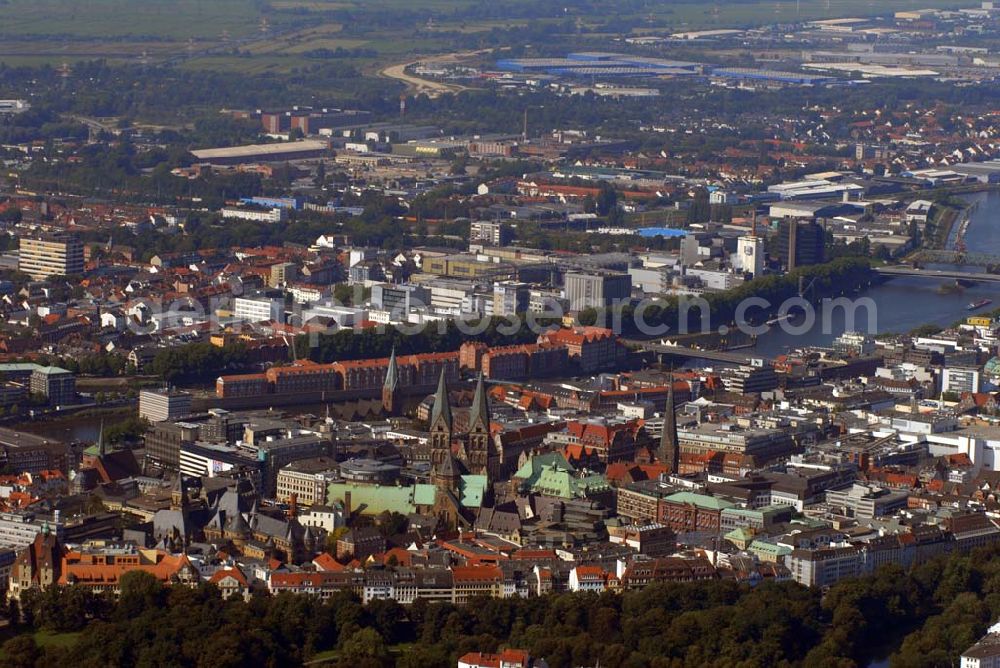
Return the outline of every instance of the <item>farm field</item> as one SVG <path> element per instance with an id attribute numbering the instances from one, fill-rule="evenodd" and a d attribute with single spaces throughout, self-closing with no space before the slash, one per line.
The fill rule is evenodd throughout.
<path id="1" fill-rule="evenodd" d="M 527 18 L 533 3 L 523 0 L 507 0 L 503 4 L 507 17 L 487 16 L 481 3 L 469 0 L 279 0 L 267 4 L 254 0 L 89 0 L 85 4 L 68 0 L 0 0 L 0 62 L 12 65 L 56 64 L 100 58 L 115 62 L 173 62 L 193 69 L 249 72 L 286 72 L 321 61 L 333 52 L 356 60 L 366 72 L 375 72 L 422 57 L 476 47 L 467 43 L 459 48 L 448 35 L 470 36 L 497 30 L 508 30 L 557 21 L 553 18 Z M 722 0 L 714 3 L 680 2 L 652 3 L 648 15 L 625 17 L 632 20 L 634 35 L 744 26 L 782 21 L 871 15 L 912 8 L 912 0 L 787 0 L 732 3 Z M 388 15 L 397 12 L 427 16 L 404 28 L 344 23 L 344 11 L 370 17 L 374 8 Z M 606 25 L 610 14 L 575 12 L 570 1 L 565 16 L 586 30 Z M 925 0 L 920 7 L 962 7 L 976 4 L 967 0 Z M 614 34 L 599 35 L 583 32 L 582 40 L 598 40 L 612 49 Z"/>
<path id="2" fill-rule="evenodd" d="M 128 36 L 146 36 L 166 40 L 179 40 L 216 38 L 225 30 L 235 37 L 254 33 L 258 28 L 260 16 L 256 3 L 251 0 L 213 0 L 206 2 L 198 0 L 88 0 L 82 3 L 69 0 L 8 0 L 0 5 L 0 33 L 9 36 L 49 36 L 61 38 L 92 38 L 107 40 Z"/>

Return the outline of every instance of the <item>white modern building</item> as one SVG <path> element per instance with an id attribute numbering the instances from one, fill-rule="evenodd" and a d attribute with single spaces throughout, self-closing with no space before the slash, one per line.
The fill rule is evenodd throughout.
<path id="1" fill-rule="evenodd" d="M 191 414 L 192 408 L 192 395 L 187 392 L 169 389 L 153 389 L 149 390 L 141 390 L 139 398 L 139 417 L 144 418 L 152 423 L 177 420 Z"/>
<path id="2" fill-rule="evenodd" d="M 257 222 L 278 223 L 285 221 L 287 218 L 287 211 L 281 208 L 263 209 L 244 207 L 226 207 L 220 210 L 222 218 L 226 220 L 241 220 Z"/>
<path id="3" fill-rule="evenodd" d="M 239 297 L 234 299 L 233 308 L 233 314 L 236 319 L 252 322 L 284 322 L 285 303 L 283 298 L 263 295 Z"/>
<path id="4" fill-rule="evenodd" d="M 737 254 L 732 260 L 733 267 L 740 272 L 751 275 L 755 278 L 762 274 L 765 264 L 765 241 L 762 237 L 750 236 L 743 236 L 738 239 Z"/>
<path id="5" fill-rule="evenodd" d="M 685 275 L 698 279 L 706 290 L 715 291 L 726 291 L 734 288 L 744 281 L 743 275 L 719 269 L 709 269 L 697 267 L 690 267 L 685 270 Z"/>
<path id="6" fill-rule="evenodd" d="M 970 367 L 957 366 L 953 367 L 947 367 L 942 370 L 942 392 L 950 392 L 960 394 L 964 392 L 978 392 L 982 389 L 981 374 L 979 367 Z"/>
<path id="7" fill-rule="evenodd" d="M 367 319 L 367 311 L 364 309 L 338 305 L 329 302 L 324 304 L 318 304 L 302 311 L 302 324 L 317 324 L 324 322 L 339 329 L 347 329 L 359 326 Z"/>
<path id="8" fill-rule="evenodd" d="M 1000 427 L 981 425 L 968 425 L 959 429 L 929 434 L 925 436 L 931 455 L 936 457 L 948 455 L 965 454 L 969 457 L 978 470 L 1000 471 Z"/>

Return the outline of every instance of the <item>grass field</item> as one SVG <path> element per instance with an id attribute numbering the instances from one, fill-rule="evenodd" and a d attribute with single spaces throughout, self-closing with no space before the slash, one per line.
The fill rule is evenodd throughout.
<path id="1" fill-rule="evenodd" d="M 247 57 L 219 55 L 213 56 L 200 57 L 183 63 L 181 67 L 193 70 L 242 73 L 251 75 L 269 73 L 287 73 L 303 64 L 303 59 L 295 57 L 276 55 L 267 55 Z"/>
<path id="2" fill-rule="evenodd" d="M 42 647 L 64 647 L 69 646 L 75 643 L 81 634 L 76 632 L 70 633 L 59 633 L 48 631 L 39 631 L 34 636 L 35 642 Z"/>
<path id="3" fill-rule="evenodd" d="M 306 666 L 317 666 L 331 665 L 337 661 L 340 655 L 339 650 L 328 650 L 318 653 L 305 663 Z M 389 657 L 397 658 L 401 656 L 412 648 L 412 643 L 404 643 L 392 646 L 388 648 Z"/>
<path id="4" fill-rule="evenodd" d="M 81 634 L 77 632 L 63 633 L 58 633 L 50 631 L 38 631 L 33 636 L 36 644 L 42 648 L 51 647 L 67 647 L 73 645 L 77 640 Z M 0 659 L 6 659 L 4 652 L 0 649 Z M 5 636 L 3 640 L 10 639 Z"/>
<path id="5" fill-rule="evenodd" d="M 510 19 L 501 21 L 456 21 L 449 18 L 456 10 L 477 4 L 478 0 L 278 0 L 263 6 L 272 8 L 265 15 L 256 0 L 86 0 L 7 0 L 0 3 L 0 34 L 11 36 L 54 36 L 115 39 L 128 36 L 154 36 L 163 40 L 215 39 L 225 30 L 234 38 L 256 35 L 263 17 L 277 27 L 297 16 L 315 14 L 318 22 L 324 20 L 323 13 L 350 7 L 366 8 L 383 7 L 387 13 L 397 9 L 419 10 L 435 17 L 435 30 L 477 31 L 519 23 L 515 5 Z M 724 0 L 707 2 L 668 2 L 650 3 L 650 14 L 681 26 L 700 27 L 727 26 L 855 15 L 869 15 L 916 7 L 970 7 L 980 4 L 972 0 L 923 0 L 916 4 L 911 0 L 787 0 L 729 3 Z M 583 16 L 584 21 L 607 19 L 608 15 Z M 613 0 L 606 0 L 610 10 L 614 5 Z"/>
<path id="6" fill-rule="evenodd" d="M 127 36 L 153 36 L 168 40 L 178 40 L 214 38 L 227 29 L 234 38 L 255 33 L 259 27 L 260 16 L 254 0 L 88 0 L 81 2 L 70 0 L 7 0 L 6 4 L 0 4 L 0 34 L 17 36 L 26 35 L 42 35 L 96 38 L 117 38 Z"/>
<path id="7" fill-rule="evenodd" d="M 136 61 L 144 51 L 153 60 L 193 55 L 183 66 L 201 69 L 286 72 L 310 62 L 305 54 L 318 49 L 371 49 L 378 54 L 371 64 L 380 66 L 402 62 L 410 56 L 452 52 L 456 47 L 441 32 L 475 33 L 527 25 L 528 20 L 517 16 L 521 0 L 511 3 L 510 17 L 503 20 L 465 20 L 455 17 L 455 11 L 479 4 L 481 0 L 277 0 L 267 3 L 251 0 L 0 0 L 0 63 L 28 65 L 99 58 L 120 62 Z M 666 2 L 650 3 L 650 14 L 654 21 L 648 28 L 641 24 L 636 33 L 664 32 L 744 26 L 815 19 L 882 14 L 918 6 L 950 8 L 978 6 L 976 0 L 822 0 L 767 0 L 733 3 L 725 0 Z M 361 35 L 346 34 L 329 12 L 354 7 L 360 9 L 417 10 L 434 18 L 433 24 L 413 26 L 411 33 L 385 30 Z M 221 44 L 225 32 L 233 48 L 250 54 L 250 58 L 206 51 Z M 607 22 L 610 12 L 579 17 L 584 26 Z M 268 37 L 260 33 L 261 19 L 266 19 L 273 31 Z M 567 17 L 575 16 L 570 2 Z M 522 0 L 525 8 L 536 0 Z M 597 39 L 594 35 L 583 34 L 583 39 Z M 613 10 L 614 0 L 604 0 Z"/>

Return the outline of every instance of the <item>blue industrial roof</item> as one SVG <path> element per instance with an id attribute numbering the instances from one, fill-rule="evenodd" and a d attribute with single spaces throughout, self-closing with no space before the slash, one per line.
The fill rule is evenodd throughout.
<path id="1" fill-rule="evenodd" d="M 685 230 L 673 228 L 655 227 L 637 229 L 638 234 L 643 237 L 650 238 L 658 236 L 669 237 L 679 237 L 687 235 Z"/>

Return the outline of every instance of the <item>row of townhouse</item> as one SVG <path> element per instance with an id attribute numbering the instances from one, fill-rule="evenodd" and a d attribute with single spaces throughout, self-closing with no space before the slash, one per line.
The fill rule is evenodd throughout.
<path id="1" fill-rule="evenodd" d="M 667 557 L 629 563 L 619 562 L 608 570 L 599 565 L 568 565 L 564 567 L 536 564 L 513 565 L 509 563 L 417 568 L 402 567 L 381 569 L 307 572 L 272 572 L 268 578 L 268 590 L 273 594 L 288 592 L 316 596 L 327 599 L 341 592 L 353 593 L 366 603 L 375 600 L 393 600 L 404 605 L 410 605 L 418 599 L 464 604 L 478 597 L 501 598 L 540 596 L 553 591 L 615 591 L 640 588 L 655 582 L 686 582 L 717 578 L 716 570 L 705 558 Z"/>
<path id="2" fill-rule="evenodd" d="M 330 572 L 277 572 L 270 575 L 267 586 L 271 593 L 290 592 L 328 598 L 342 591 L 352 592 L 366 603 L 375 600 L 394 600 L 404 605 L 410 605 L 419 598 L 430 601 L 445 601 L 458 604 L 465 603 L 471 598 L 482 596 L 498 598 L 529 593 L 525 582 L 518 583 L 496 566 L 483 565 L 446 568 L 402 568 L 382 570 Z"/>

